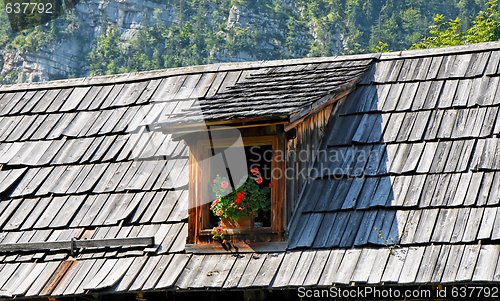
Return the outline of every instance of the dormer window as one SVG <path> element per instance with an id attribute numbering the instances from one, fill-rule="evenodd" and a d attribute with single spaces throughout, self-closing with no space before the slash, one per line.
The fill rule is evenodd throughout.
<path id="1" fill-rule="evenodd" d="M 190 148 L 190 188 L 189 231 L 188 244 L 203 244 L 218 243 L 224 240 L 233 243 L 245 243 L 278 241 L 283 239 L 284 227 L 284 139 L 274 126 L 266 130 L 270 134 L 258 135 L 262 128 L 250 129 L 237 129 L 225 128 L 211 129 L 208 133 L 191 134 L 186 140 Z"/>

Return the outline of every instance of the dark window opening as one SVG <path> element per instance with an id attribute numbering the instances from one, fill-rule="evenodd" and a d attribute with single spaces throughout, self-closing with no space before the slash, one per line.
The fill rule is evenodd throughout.
<path id="1" fill-rule="evenodd" d="M 273 150 L 271 145 L 263 145 L 259 146 L 244 146 L 247 163 L 246 161 L 246 168 L 248 176 L 252 179 L 256 178 L 251 174 L 250 169 L 257 167 L 259 169 L 262 180 L 258 187 L 270 187 L 269 192 L 269 208 L 272 208 L 271 203 L 272 188 L 270 185 L 272 180 L 271 178 L 272 170 Z M 205 229 L 210 229 L 219 225 L 219 217 L 217 216 L 209 209 L 211 202 L 217 198 L 213 193 L 211 187 L 213 184 L 213 180 L 219 175 L 226 174 L 225 166 L 218 164 L 210 164 L 209 180 L 204 184 L 206 185 L 205 189 L 209 194 L 210 202 L 206 206 L 209 212 L 208 216 L 208 220 L 205 224 Z M 260 209 L 254 219 L 254 228 L 260 228 L 271 227 L 272 223 L 272 209 L 265 211 Z M 216 153 L 221 150 L 215 149 Z M 232 182 L 239 182 L 238 179 Z M 236 186 L 237 186 L 237 183 L 231 183 Z"/>

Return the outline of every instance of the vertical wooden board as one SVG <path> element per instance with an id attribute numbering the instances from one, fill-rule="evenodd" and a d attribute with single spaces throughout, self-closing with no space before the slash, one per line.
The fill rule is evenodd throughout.
<path id="1" fill-rule="evenodd" d="M 123 215 L 125 211 L 128 207 L 134 195 L 135 194 L 130 194 L 124 193 L 119 195 L 117 198 L 118 202 L 116 208 L 110 212 L 110 213 L 106 218 L 105 222 L 103 223 L 106 225 L 110 225 L 115 224 L 119 221 L 123 219 Z"/>
<path id="2" fill-rule="evenodd" d="M 141 271 L 144 265 L 148 258 L 148 257 L 143 256 L 139 256 L 134 258 L 132 263 L 123 276 L 117 283 L 114 290 L 118 292 L 127 291 L 132 283 L 136 278 Z"/>
<path id="3" fill-rule="evenodd" d="M 330 231 L 330 233 L 327 240 L 325 244 L 325 247 L 335 247 L 339 246 L 344 232 L 350 216 L 351 212 L 349 211 L 346 211 L 342 212 L 338 212 L 334 223 Z"/>
<path id="4" fill-rule="evenodd" d="M 53 262 L 47 262 L 40 274 L 30 286 L 28 290 L 25 292 L 25 296 L 29 297 L 34 296 L 38 296 L 40 293 L 42 289 L 49 280 L 53 274 L 56 270 L 60 263 L 61 262 L 55 261 L 51 261 Z"/>
<path id="5" fill-rule="evenodd" d="M 438 258 L 433 262 L 434 265 L 430 267 L 431 271 L 430 282 L 435 283 L 439 283 L 443 282 L 445 277 L 448 272 L 447 269 L 452 268 L 452 265 L 448 263 L 451 262 L 451 258 L 452 254 L 456 254 L 460 258 L 462 254 L 460 253 L 462 249 L 458 248 L 452 249 L 452 247 L 457 247 L 450 245 L 442 245 Z M 427 269 L 426 267 L 421 266 L 422 268 Z"/>
<path id="6" fill-rule="evenodd" d="M 2 273 L 2 278 L 0 278 L 0 288 L 3 288 L 6 282 L 8 282 L 15 272 L 20 265 L 20 263 L 8 263 L 6 264 L 5 264 L 1 271 Z"/>
<path id="7" fill-rule="evenodd" d="M 363 216 L 363 212 L 357 211 L 352 211 L 350 215 L 349 220 L 345 229 L 343 232 L 342 239 L 340 242 L 340 246 L 343 247 L 349 247 L 353 245 L 357 234 L 359 230 Z"/>
<path id="8" fill-rule="evenodd" d="M 366 178 L 355 178 L 351 183 L 349 190 L 346 195 L 343 202 L 341 209 L 353 209 L 356 207 L 356 203 L 358 199 L 358 197 L 362 189 L 365 179 Z"/>
<path id="9" fill-rule="evenodd" d="M 492 231 L 491 238 L 494 239 L 499 239 L 500 237 L 500 208 L 497 207 L 496 217 L 495 220 L 493 228 L 493 233 Z"/>
<path id="10" fill-rule="evenodd" d="M 439 209 L 424 209 L 421 213 L 420 221 L 414 235 L 413 242 L 418 243 L 427 243 L 430 241 L 439 211 Z"/>
<path id="11" fill-rule="evenodd" d="M 189 288 L 194 277 L 201 271 L 205 257 L 204 255 L 193 255 L 189 260 L 185 267 L 179 275 L 175 283 L 175 286 L 181 288 Z"/>
<path id="12" fill-rule="evenodd" d="M 29 276 L 30 272 L 34 269 L 36 264 L 34 263 L 21 263 L 18 267 L 13 274 L 11 274 L 7 281 L 3 284 L 2 289 L 9 292 L 14 293 L 15 293 L 16 288 L 24 281 L 26 281 Z"/>
<path id="13" fill-rule="evenodd" d="M 486 208 L 484 209 L 484 213 L 479 230 L 477 237 L 478 240 L 490 239 L 492 236 L 492 231 L 494 231 L 494 226 L 495 220 L 497 213 L 497 209 L 496 207 L 492 207 L 490 208 Z"/>
<path id="14" fill-rule="evenodd" d="M 316 286 L 319 282 L 319 280 L 328 261 L 330 254 L 330 250 L 317 250 L 312 263 L 302 284 L 304 286 Z"/>
<path id="15" fill-rule="evenodd" d="M 160 289 L 172 287 L 176 282 L 186 266 L 192 255 L 186 254 L 175 254 L 162 276 L 159 280 L 154 289 Z"/>
<path id="16" fill-rule="evenodd" d="M 94 261 L 94 263 L 91 268 L 86 274 L 84 278 L 82 279 L 75 292 L 75 294 L 80 294 L 84 293 L 86 285 L 93 279 L 104 264 L 106 261 L 106 259 L 102 258 Z"/>
<path id="17" fill-rule="evenodd" d="M 406 257 L 398 282 L 401 283 L 413 283 L 415 282 L 420 265 L 425 249 L 425 247 L 408 247 L 408 253 Z"/>
<path id="18" fill-rule="evenodd" d="M 67 227 L 72 218 L 77 212 L 81 206 L 86 196 L 70 196 L 63 206 L 60 211 L 51 222 L 50 226 L 56 228 L 63 227 Z"/>
<path id="19" fill-rule="evenodd" d="M 479 135 L 481 137 L 487 137 L 493 134 L 493 130 L 496 120 L 497 122 L 500 118 L 498 116 L 498 111 L 499 111 L 498 107 L 488 107 L 487 111 L 481 131 Z"/>
<path id="20" fill-rule="evenodd" d="M 207 271 L 207 278 L 208 278 L 205 282 L 207 287 L 216 288 L 222 288 L 223 285 L 236 260 L 236 256 L 231 255 L 226 257 L 223 259 L 218 261 L 215 267 L 212 271 Z"/>
<path id="21" fill-rule="evenodd" d="M 19 206 L 12 215 L 11 217 L 2 228 L 2 230 L 13 230 L 18 229 L 21 225 L 28 217 L 31 212 L 36 205 L 38 201 L 38 199 L 24 199 Z M 3 203 L 7 204 L 9 203 L 4 201 Z"/>
<path id="22" fill-rule="evenodd" d="M 460 267 L 456 276 L 455 281 L 471 281 L 473 276 L 474 271 L 479 255 L 481 245 L 477 244 L 478 245 L 466 245 L 465 247 L 464 254 L 460 263 Z"/>
<path id="23" fill-rule="evenodd" d="M 236 259 L 231 269 L 224 282 L 223 287 L 229 289 L 238 287 L 239 282 L 242 277 L 243 277 L 245 269 L 253 256 L 253 254 L 241 254 L 236 256 Z"/>
<path id="24" fill-rule="evenodd" d="M 442 206 L 446 204 L 447 202 L 446 198 L 446 194 L 451 184 L 450 183 L 450 182 L 452 178 L 452 174 L 451 174 L 441 173 L 443 174 L 439 174 L 436 186 L 438 187 L 435 190 L 429 205 L 433 207 Z"/>
<path id="25" fill-rule="evenodd" d="M 237 287 L 240 288 L 250 287 L 252 286 L 257 275 L 263 264 L 266 259 L 266 258 L 265 254 L 259 254 L 255 253 L 251 255 L 251 257 L 250 261 L 245 268 L 245 270 L 242 275 L 238 283 Z"/>
<path id="26" fill-rule="evenodd" d="M 285 254 L 282 264 L 277 272 L 276 276 L 272 284 L 272 287 L 284 287 L 290 285 L 290 281 L 299 262 L 302 252 L 298 251 L 290 251 Z"/>
<path id="27" fill-rule="evenodd" d="M 471 208 L 460 208 L 458 214 L 457 218 L 452 235 L 450 241 L 450 242 L 454 243 L 461 242 L 465 231 L 470 213 Z"/>
<path id="28" fill-rule="evenodd" d="M 330 256 L 329 256 L 318 282 L 317 285 L 322 286 L 330 286 L 334 283 L 337 273 L 339 267 L 346 251 L 339 249 L 335 249 L 330 251 Z"/>
<path id="29" fill-rule="evenodd" d="M 120 92 L 112 102 L 110 105 L 112 107 L 123 106 L 135 104 L 140 96 L 145 90 L 150 81 L 139 81 L 141 82 L 128 83 L 124 85 Z"/>
<path id="30" fill-rule="evenodd" d="M 368 282 L 372 268 L 376 261 L 377 255 L 377 249 L 367 248 L 363 248 L 359 257 L 358 261 L 350 279 L 350 282 L 359 283 L 364 283 Z"/>
<path id="31" fill-rule="evenodd" d="M 172 212 L 173 209 L 182 192 L 183 191 L 169 191 L 165 196 L 158 200 L 160 204 L 157 210 L 152 217 L 151 221 L 154 222 L 162 222 L 166 221 Z"/>
<path id="32" fill-rule="evenodd" d="M 230 255 L 222 254 L 223 255 L 216 254 L 218 255 L 212 255 L 206 256 L 203 262 L 200 267 L 199 271 L 194 275 L 192 275 L 189 285 L 190 288 L 216 287 L 216 283 L 214 281 L 216 277 L 213 277 L 220 272 L 216 267 L 221 262 L 228 260 L 232 263 L 234 262 L 235 258 Z"/>
<path id="33" fill-rule="evenodd" d="M 80 262 L 79 266 L 80 266 L 78 271 L 71 280 L 65 288 L 61 293 L 63 295 L 70 295 L 75 294 L 78 287 L 85 278 L 90 271 L 93 266 L 95 262 L 95 260 L 84 260 Z"/>
<path id="34" fill-rule="evenodd" d="M 390 250 L 386 248 L 380 248 L 378 249 L 374 249 L 370 252 L 373 254 L 373 263 L 371 268 L 368 273 L 367 283 L 372 284 L 376 284 L 380 283 L 383 274 L 390 254 Z"/>
<path id="35" fill-rule="evenodd" d="M 403 234 L 400 238 L 400 242 L 403 244 L 411 244 L 415 242 L 415 234 L 420 222 L 420 224 L 429 222 L 431 221 L 421 220 L 421 218 L 422 210 L 412 210 L 409 214 L 408 219 L 403 230 Z"/>
<path id="36" fill-rule="evenodd" d="M 106 280 L 109 275 L 110 277 L 115 270 L 114 268 L 118 261 L 118 259 L 106 259 L 104 263 L 96 274 L 87 282 L 86 283 L 83 288 L 85 290 L 91 290 L 98 289 L 100 283 Z"/>
<path id="37" fill-rule="evenodd" d="M 371 236 L 374 230 L 373 228 L 374 224 L 375 221 L 378 215 L 384 215 L 384 212 L 380 210 L 371 210 L 369 211 L 365 211 L 361 224 L 355 238 L 354 243 L 355 246 L 361 246 L 367 244 L 370 236 Z"/>
<path id="38" fill-rule="evenodd" d="M 333 283 L 344 284 L 348 284 L 350 281 L 353 273 L 358 261 L 361 254 L 362 249 L 348 249 L 343 257 L 336 274 L 335 280 L 334 278 Z"/>
<path id="39" fill-rule="evenodd" d="M 67 200 L 68 196 L 65 196 L 61 197 L 54 197 L 46 208 L 44 212 L 40 217 L 36 223 L 35 222 L 34 228 L 45 228 L 49 226 L 51 222 L 64 205 Z"/>
<path id="40" fill-rule="evenodd" d="M 485 172 L 483 176 L 483 177 L 478 195 L 477 194 L 476 206 L 484 206 L 487 204 L 489 195 L 490 195 L 490 191 L 492 188 L 494 173 L 492 172 Z"/>
<path id="41" fill-rule="evenodd" d="M 484 75 L 492 75 L 497 74 L 497 72 L 500 60 L 500 51 L 498 50 L 491 52 L 491 56 L 486 67 L 486 69 L 484 73 Z"/>
<path id="42" fill-rule="evenodd" d="M 60 111 L 70 111 L 75 109 L 79 106 L 81 101 L 84 99 L 85 95 L 89 92 L 90 88 L 91 87 L 76 87 L 64 102 L 62 106 L 59 110 Z"/>
<path id="43" fill-rule="evenodd" d="M 308 274 L 311 270 L 310 268 L 315 258 L 316 252 L 311 250 L 303 251 L 298 262 L 294 271 L 289 281 L 288 286 L 302 286 L 305 279 Z"/>
<path id="44" fill-rule="evenodd" d="M 493 277 L 493 281 L 498 282 L 500 279 L 500 259 L 497 263 L 495 272 Z"/>
<path id="45" fill-rule="evenodd" d="M 90 206 L 90 207 L 87 212 L 80 221 L 79 226 L 90 226 L 93 222 L 96 217 L 101 211 L 106 202 L 106 199 L 110 196 L 107 194 L 99 194 L 94 200 Z"/>
<path id="46" fill-rule="evenodd" d="M 472 279 L 474 281 L 480 281 L 491 282 L 493 279 L 500 252 L 500 245 L 485 245 L 481 246 L 479 255 L 477 263 L 475 267 L 474 272 Z"/>
<path id="47" fill-rule="evenodd" d="M 20 91 L 22 92 L 18 92 L 12 93 L 12 97 L 11 99 L 7 101 L 2 103 L 1 112 L 0 111 L 0 116 L 7 115 L 14 109 L 16 105 L 20 102 L 24 103 L 32 97 L 32 92 L 28 92 Z M 25 94 L 28 94 L 24 100 L 23 102 L 23 96 L 24 98 Z"/>
<path id="48" fill-rule="evenodd" d="M 296 247 L 310 247 L 312 244 L 315 238 L 319 228 L 323 219 L 324 214 L 308 214 L 309 216 L 306 223 L 305 223 L 304 227 L 300 233 L 300 237 L 301 238 L 297 237 L 297 241 L 293 244 Z"/>
<path id="49" fill-rule="evenodd" d="M 466 242 L 471 242 L 476 240 L 479 229 L 485 208 L 472 208 L 467 223 L 463 237 L 461 241 Z"/>
<path id="50" fill-rule="evenodd" d="M 363 186 L 357 198 L 356 203 L 356 209 L 366 209 L 372 207 L 372 198 L 376 190 L 378 182 L 381 178 L 379 177 L 365 177 L 364 180 Z"/>
<path id="51" fill-rule="evenodd" d="M 406 258 L 408 253 L 408 248 L 401 248 L 399 249 L 392 249 L 390 252 L 388 261 L 381 279 L 383 283 L 396 283 L 399 278 Z"/>
<path id="52" fill-rule="evenodd" d="M 127 257 L 129 258 L 124 258 L 118 259 L 115 265 L 106 277 L 96 286 L 95 287 L 96 290 L 108 288 L 115 286 L 119 280 L 123 279 L 122 278 L 130 267 L 134 259 L 133 257 Z"/>
<path id="53" fill-rule="evenodd" d="M 83 262 L 77 261 L 64 261 L 67 266 L 63 273 L 56 276 L 62 277 L 58 282 L 52 284 L 53 286 L 51 290 L 47 292 L 49 288 L 45 287 L 41 293 L 46 292 L 51 295 L 62 295 L 62 294 L 71 281 L 78 273 Z"/>
<path id="54" fill-rule="evenodd" d="M 425 250 L 422 256 L 422 260 L 420 264 L 420 268 L 418 271 L 416 278 L 416 283 L 429 283 L 431 280 L 433 274 L 434 268 L 439 257 L 441 249 L 441 245 L 430 245 L 425 247 Z"/>
<path id="55" fill-rule="evenodd" d="M 110 107 L 110 106 L 115 100 L 125 86 L 125 84 L 116 84 L 114 85 L 109 85 L 103 86 L 103 88 L 92 103 L 89 108 L 89 109 L 93 110 L 98 108 L 103 109 Z"/>
<path id="56" fill-rule="evenodd" d="M 445 283 L 450 283 L 454 282 L 459 268 L 461 259 L 465 249 L 465 245 L 452 245 L 450 249 L 450 255 L 443 270 L 443 275 L 440 282 Z"/>
<path id="57" fill-rule="evenodd" d="M 449 242 L 453 233 L 453 229 L 458 215 L 458 209 L 441 209 L 436 223 L 440 227 L 435 227 L 431 240 L 433 242 Z"/>
<path id="58" fill-rule="evenodd" d="M 222 82 L 217 91 L 217 94 L 224 93 L 228 93 L 232 87 L 233 88 L 236 84 L 236 83 L 240 78 L 242 71 L 229 71 L 224 78 L 223 82 Z"/>
<path id="59" fill-rule="evenodd" d="M 336 211 L 333 213 L 325 213 L 323 219 L 319 228 L 312 246 L 316 248 L 322 248 L 326 246 L 328 242 L 328 238 L 335 222 L 337 215 Z"/>

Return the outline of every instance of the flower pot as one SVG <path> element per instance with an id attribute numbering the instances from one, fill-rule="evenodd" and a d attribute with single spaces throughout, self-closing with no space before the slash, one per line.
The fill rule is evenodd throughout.
<path id="1" fill-rule="evenodd" d="M 253 228 L 254 218 L 250 217 L 241 217 L 236 222 L 231 219 L 227 218 L 221 218 L 221 226 L 224 228 L 229 229 L 233 228 L 240 229 L 251 229 Z"/>

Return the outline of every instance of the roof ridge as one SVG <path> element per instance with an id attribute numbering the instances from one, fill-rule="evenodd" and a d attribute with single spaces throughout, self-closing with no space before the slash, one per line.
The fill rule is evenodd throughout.
<path id="1" fill-rule="evenodd" d="M 380 60 L 388 60 L 409 58 L 413 58 L 433 56 L 466 53 L 480 52 L 496 50 L 500 50 L 500 41 L 495 41 L 493 42 L 488 42 L 471 44 L 454 46 L 441 47 L 437 48 L 423 49 L 418 49 L 406 50 L 383 53 L 381 55 Z"/>
<path id="2" fill-rule="evenodd" d="M 294 59 L 253 61 L 249 62 L 232 62 L 180 67 L 120 74 L 108 75 L 56 80 L 44 82 L 24 83 L 5 85 L 0 85 L 0 92 L 5 92 L 25 90 L 35 90 L 51 88 L 62 88 L 97 85 L 114 84 L 158 79 L 173 76 L 185 75 L 216 72 L 235 71 L 247 70 L 263 68 L 299 65 L 313 63 L 327 63 L 341 61 L 347 61 L 373 59 L 378 59 L 381 55 L 377 53 L 363 54 L 343 56 L 319 57 L 298 58 Z"/>

